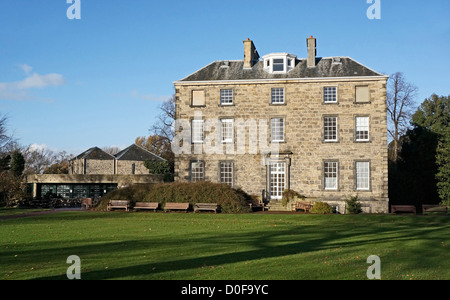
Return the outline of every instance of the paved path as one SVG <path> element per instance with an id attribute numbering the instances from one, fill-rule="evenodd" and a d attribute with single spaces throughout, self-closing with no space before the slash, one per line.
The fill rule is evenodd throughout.
<path id="1" fill-rule="evenodd" d="M 55 209 L 43 211 L 32 212 L 28 213 L 20 214 L 13 215 L 0 217 L 0 221 L 6 220 L 23 218 L 28 217 L 44 215 L 52 214 L 65 211 L 81 211 L 81 208 L 62 208 L 60 209 Z"/>

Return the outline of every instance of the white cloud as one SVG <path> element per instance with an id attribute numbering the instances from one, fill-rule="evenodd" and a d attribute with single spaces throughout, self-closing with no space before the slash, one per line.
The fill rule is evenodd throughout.
<path id="1" fill-rule="evenodd" d="M 22 64 L 21 66 L 20 64 L 20 67 L 27 75 L 30 74 L 33 68 L 30 66 L 26 64 Z"/>
<path id="2" fill-rule="evenodd" d="M 41 144 L 33 143 L 35 144 L 31 144 L 28 148 L 31 152 L 36 151 L 41 151 L 49 149 L 47 145 L 45 144 Z"/>
<path id="3" fill-rule="evenodd" d="M 24 64 L 19 66 L 24 72 L 28 76 L 24 79 L 19 81 L 11 82 L 0 82 L 0 100 L 32 100 L 36 97 L 31 96 L 29 92 L 30 89 L 43 89 L 47 87 L 54 86 L 59 86 L 63 85 L 67 82 L 61 74 L 54 73 L 43 75 L 39 74 L 35 72 L 31 74 L 33 68 L 28 65 Z"/>

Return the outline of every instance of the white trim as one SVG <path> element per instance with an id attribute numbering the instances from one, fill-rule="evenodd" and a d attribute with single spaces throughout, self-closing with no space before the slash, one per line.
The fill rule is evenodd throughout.
<path id="1" fill-rule="evenodd" d="M 383 76 L 360 76 L 338 77 L 327 77 L 305 78 L 286 78 L 282 79 L 278 78 L 264 79 L 251 79 L 233 80 L 195 81 L 176 81 L 172 83 L 175 85 L 207 85 L 226 84 L 255 83 L 253 84 L 262 83 L 260 84 L 277 82 L 278 83 L 301 82 L 318 82 L 316 81 L 325 82 L 348 81 L 350 80 L 355 81 L 364 81 L 384 79 L 388 79 L 390 77 L 387 75 Z"/>

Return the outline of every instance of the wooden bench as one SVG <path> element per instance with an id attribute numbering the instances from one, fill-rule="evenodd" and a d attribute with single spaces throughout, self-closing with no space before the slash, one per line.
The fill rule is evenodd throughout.
<path id="1" fill-rule="evenodd" d="M 166 203 L 164 207 L 164 211 L 175 210 L 183 210 L 187 213 L 189 209 L 189 203 L 172 203 L 168 202 L 170 203 Z"/>
<path id="2" fill-rule="evenodd" d="M 135 210 L 152 210 L 156 211 L 159 207 L 159 203 L 155 202 L 136 202 L 135 206 L 134 207 Z"/>
<path id="3" fill-rule="evenodd" d="M 214 211 L 216 214 L 219 209 L 219 205 L 216 203 L 196 203 L 194 207 L 194 211 L 195 213 L 199 211 Z"/>
<path id="4" fill-rule="evenodd" d="M 252 211 L 254 211 L 260 209 L 264 212 L 265 206 L 264 202 L 260 201 L 259 202 L 255 201 L 251 201 L 253 202 L 248 203 L 249 206 Z"/>
<path id="5" fill-rule="evenodd" d="M 391 205 L 391 213 L 402 212 L 408 212 L 416 214 L 416 207 L 413 205 Z"/>
<path id="6" fill-rule="evenodd" d="M 119 208 L 124 209 L 127 211 L 129 210 L 130 202 L 131 201 L 125 200 L 110 200 L 107 207 L 107 211 L 109 211 L 112 209 L 114 209 Z"/>
<path id="7" fill-rule="evenodd" d="M 88 209 L 92 207 L 93 205 L 92 198 L 82 198 L 81 205 L 82 208 Z"/>
<path id="8" fill-rule="evenodd" d="M 423 204 L 422 206 L 422 210 L 423 214 L 428 213 L 435 213 L 433 212 L 439 213 L 443 213 L 448 214 L 448 210 L 447 206 L 437 205 Z"/>
<path id="9" fill-rule="evenodd" d="M 291 204 L 291 209 L 292 211 L 303 210 L 306 212 L 309 212 L 311 208 L 312 205 L 311 202 L 307 202 L 303 201 L 302 202 L 298 201 L 294 204 Z"/>

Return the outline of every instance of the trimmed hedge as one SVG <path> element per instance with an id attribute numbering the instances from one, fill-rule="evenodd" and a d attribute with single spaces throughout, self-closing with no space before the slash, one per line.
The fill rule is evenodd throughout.
<path id="1" fill-rule="evenodd" d="M 313 206 L 310 211 L 310 213 L 315 214 L 332 214 L 333 212 L 333 208 L 328 204 L 324 202 L 315 202 Z"/>
<path id="2" fill-rule="evenodd" d="M 162 208 L 166 202 L 176 202 L 178 203 L 187 202 L 193 205 L 196 203 L 216 203 L 220 205 L 223 212 L 236 213 L 245 212 L 249 211 L 248 203 L 252 197 L 241 190 L 234 189 L 227 185 L 223 184 L 213 183 L 204 181 L 195 183 L 185 182 L 180 182 L 166 183 L 147 185 L 136 185 L 116 190 L 104 196 L 96 209 L 106 210 L 109 200 L 129 200 L 132 208 L 138 202 L 159 202 Z"/>

